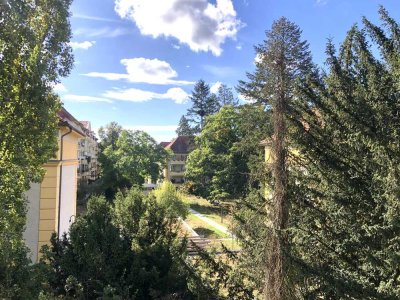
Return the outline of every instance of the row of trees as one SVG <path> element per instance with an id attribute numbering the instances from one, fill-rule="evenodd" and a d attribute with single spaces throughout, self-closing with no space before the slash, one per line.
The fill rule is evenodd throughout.
<path id="1" fill-rule="evenodd" d="M 379 11 L 384 27 L 376 26 L 364 17 L 363 28 L 353 26 L 337 52 L 331 41 L 327 45 L 327 70 L 322 71 L 313 64 L 307 42 L 301 39 L 301 31 L 298 26 L 284 18 L 279 19 L 266 34 L 266 40 L 255 48 L 260 60 L 256 65 L 256 71 L 248 74 L 248 81 L 239 82 L 238 91 L 259 104 L 268 112 L 263 130 L 270 148 L 270 158 L 264 172 L 236 154 L 238 147 L 251 133 L 240 134 L 243 120 L 236 115 L 242 108 L 227 107 L 207 119 L 203 130 L 196 139 L 198 148 L 189 156 L 187 174 L 194 184 L 193 192 L 209 197 L 241 196 L 235 193 L 238 187 L 245 187 L 235 213 L 235 233 L 241 242 L 242 254 L 234 258 L 234 267 L 222 259 L 217 265 L 212 258 L 204 257 L 209 273 L 218 278 L 210 276 L 210 284 L 221 290 L 235 290 L 239 285 L 244 289 L 238 298 L 291 299 L 396 299 L 400 298 L 399 267 L 400 206 L 399 197 L 399 148 L 397 142 L 400 128 L 399 115 L 400 26 L 382 7 Z M 250 149 L 255 152 L 256 146 L 253 142 Z M 251 176 L 241 177 L 243 171 Z M 249 110 L 246 115 L 251 119 L 252 114 Z"/>

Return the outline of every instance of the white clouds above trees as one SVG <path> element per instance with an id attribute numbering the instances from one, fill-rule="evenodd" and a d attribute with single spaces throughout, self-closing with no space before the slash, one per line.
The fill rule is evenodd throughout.
<path id="1" fill-rule="evenodd" d="M 143 90 L 134 88 L 130 88 L 128 89 L 118 89 L 106 91 L 103 95 L 104 97 L 116 100 L 135 102 L 144 102 L 152 100 L 161 99 L 168 99 L 173 100 L 176 104 L 181 104 L 186 102 L 189 96 L 183 89 L 179 88 L 172 88 L 168 89 L 165 93 L 157 93 L 150 91 Z"/>
<path id="2" fill-rule="evenodd" d="M 168 84 L 180 85 L 193 84 L 193 82 L 173 79 L 178 76 L 178 73 L 171 67 L 169 63 L 158 59 L 134 58 L 129 59 L 122 59 L 120 63 L 126 67 L 126 74 L 116 73 L 111 73 L 91 72 L 83 75 L 91 77 L 103 78 L 109 80 L 119 80 L 124 79 L 133 83 L 138 83 L 161 84 L 161 85 Z"/>
<path id="3" fill-rule="evenodd" d="M 81 49 L 86 50 L 93 46 L 95 43 L 95 41 L 85 41 L 83 42 L 70 42 L 69 45 L 74 49 Z"/>
<path id="4" fill-rule="evenodd" d="M 132 21 L 136 24 L 142 35 L 148 35 L 157 38 L 162 36 L 175 38 L 182 44 L 188 45 L 190 49 L 196 52 L 203 51 L 211 51 L 214 55 L 219 56 L 222 52 L 221 46 L 227 38 L 235 39 L 236 35 L 242 24 L 237 16 L 231 0 L 216 0 L 216 4 L 209 3 L 208 0 L 199 0 L 195 1 L 179 0 L 115 0 L 115 10 L 121 18 L 128 19 Z"/>

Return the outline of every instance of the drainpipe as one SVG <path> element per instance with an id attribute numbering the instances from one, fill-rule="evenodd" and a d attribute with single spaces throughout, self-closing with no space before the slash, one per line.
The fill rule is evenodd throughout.
<path id="1" fill-rule="evenodd" d="M 66 123 L 62 125 L 64 125 L 68 127 L 69 129 L 69 131 L 61 136 L 60 147 L 60 173 L 59 188 L 59 192 L 58 211 L 58 236 L 60 239 L 60 226 L 61 208 L 61 204 L 62 184 L 62 175 L 63 167 L 62 163 L 63 159 L 63 142 L 64 142 L 63 138 L 68 135 L 72 132 L 72 127 L 68 124 Z"/>

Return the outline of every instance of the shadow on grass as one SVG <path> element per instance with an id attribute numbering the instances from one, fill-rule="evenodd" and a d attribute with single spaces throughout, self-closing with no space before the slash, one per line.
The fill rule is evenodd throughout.
<path id="1" fill-rule="evenodd" d="M 219 237 L 214 231 L 207 228 L 201 227 L 200 227 L 193 228 L 193 230 L 202 237 L 207 238 L 217 238 Z"/>
<path id="2" fill-rule="evenodd" d="M 213 214 L 219 216 L 220 216 L 222 211 L 223 218 L 224 217 L 228 215 L 228 210 L 224 207 L 223 206 L 221 211 L 221 207 L 217 206 L 205 206 L 195 203 L 190 205 L 190 208 L 202 214 L 209 215 Z"/>

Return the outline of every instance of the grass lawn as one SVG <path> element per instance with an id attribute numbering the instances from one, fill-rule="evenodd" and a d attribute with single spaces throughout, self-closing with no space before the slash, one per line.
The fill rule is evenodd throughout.
<path id="1" fill-rule="evenodd" d="M 218 223 L 228 228 L 229 229 L 232 221 L 232 217 L 231 217 L 229 208 L 233 206 L 233 202 L 222 202 L 221 205 L 213 205 L 208 201 L 202 198 L 189 195 L 186 195 L 184 201 L 189 204 L 190 208 L 200 213 Z M 222 219 L 221 217 L 222 214 Z"/>
<path id="2" fill-rule="evenodd" d="M 215 239 L 226 238 L 230 236 L 206 223 L 199 218 L 191 214 L 189 214 L 189 215 L 185 221 L 189 224 L 196 233 L 205 238 L 210 239 Z"/>

